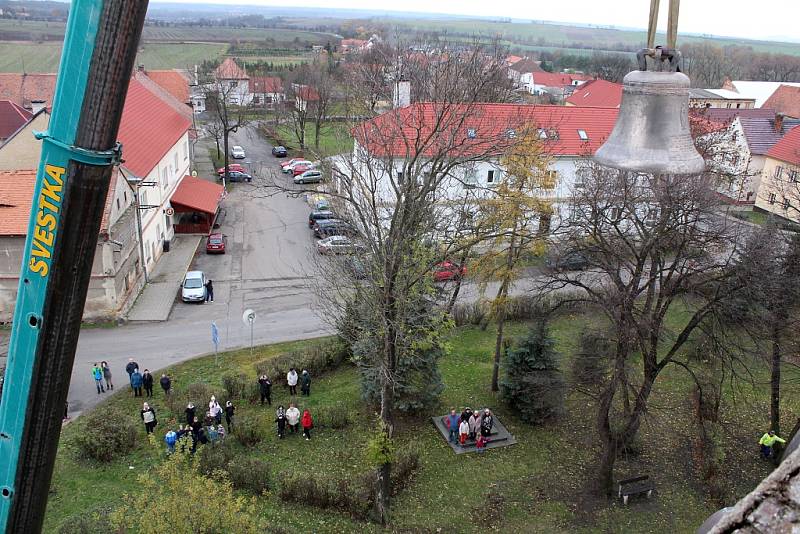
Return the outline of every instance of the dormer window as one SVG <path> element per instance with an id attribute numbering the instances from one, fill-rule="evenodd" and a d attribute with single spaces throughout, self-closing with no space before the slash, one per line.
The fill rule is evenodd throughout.
<path id="1" fill-rule="evenodd" d="M 467 131 L 467 137 L 470 139 L 474 139 L 478 136 L 477 135 L 476 129 L 472 128 L 469 128 Z"/>
<path id="2" fill-rule="evenodd" d="M 506 132 L 506 134 L 507 138 L 512 139 L 516 138 L 516 131 L 513 129 L 508 129 Z"/>
<path id="3" fill-rule="evenodd" d="M 582 129 L 578 129 L 577 132 L 578 133 L 579 137 L 582 141 L 586 141 L 589 139 L 588 135 L 586 131 Z"/>
<path id="4" fill-rule="evenodd" d="M 543 129 L 538 129 L 537 134 L 539 138 L 539 139 L 546 140 L 548 136 L 547 133 L 547 131 Z"/>

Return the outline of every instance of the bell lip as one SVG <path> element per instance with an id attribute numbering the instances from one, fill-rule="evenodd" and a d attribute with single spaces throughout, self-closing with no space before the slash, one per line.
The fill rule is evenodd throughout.
<path id="1" fill-rule="evenodd" d="M 695 157 L 675 163 L 662 163 L 651 161 L 637 160 L 633 158 L 627 159 L 623 162 L 605 156 L 601 154 L 602 146 L 592 158 L 594 162 L 601 166 L 615 169 L 623 171 L 653 174 L 684 175 L 695 175 L 702 174 L 706 169 L 706 164 L 704 159 L 699 155 Z"/>

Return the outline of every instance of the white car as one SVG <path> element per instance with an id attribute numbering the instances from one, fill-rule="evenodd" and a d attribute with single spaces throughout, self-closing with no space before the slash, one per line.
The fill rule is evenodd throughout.
<path id="1" fill-rule="evenodd" d="M 298 160 L 282 168 L 283 173 L 289 173 L 293 172 L 294 168 L 301 165 L 308 166 L 313 166 L 312 162 L 308 160 Z"/>
<path id="2" fill-rule="evenodd" d="M 323 255 L 336 254 L 351 254 L 363 251 L 363 246 L 355 243 L 345 236 L 339 235 L 334 235 L 317 241 L 317 249 L 319 253 Z"/>
<path id="3" fill-rule="evenodd" d="M 240 146 L 236 145 L 232 147 L 231 152 L 231 156 L 235 159 L 242 159 L 246 158 L 244 149 Z"/>
<path id="4" fill-rule="evenodd" d="M 203 271 L 188 271 L 181 285 L 181 299 L 185 302 L 204 302 L 206 295 L 206 279 Z"/>
<path id="5" fill-rule="evenodd" d="M 295 184 L 318 183 L 322 181 L 322 175 L 321 171 L 315 169 L 311 169 L 302 173 L 294 178 L 293 181 Z"/>

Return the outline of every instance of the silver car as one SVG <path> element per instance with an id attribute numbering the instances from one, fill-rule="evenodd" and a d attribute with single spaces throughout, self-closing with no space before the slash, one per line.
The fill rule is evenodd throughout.
<path id="1" fill-rule="evenodd" d="M 311 169 L 302 173 L 294 178 L 293 181 L 295 184 L 318 183 L 322 181 L 322 175 L 321 171 L 315 169 Z"/>
<path id="2" fill-rule="evenodd" d="M 188 271 L 181 285 L 181 297 L 184 302 L 204 302 L 206 297 L 206 279 L 203 271 Z"/>
<path id="3" fill-rule="evenodd" d="M 244 149 L 240 146 L 236 145 L 232 147 L 231 152 L 231 156 L 235 159 L 242 159 L 246 158 Z"/>

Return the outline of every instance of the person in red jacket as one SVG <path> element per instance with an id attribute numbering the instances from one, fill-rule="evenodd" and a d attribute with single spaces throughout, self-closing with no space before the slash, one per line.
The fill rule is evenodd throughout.
<path id="1" fill-rule="evenodd" d="M 301 422 L 303 429 L 303 433 L 306 440 L 310 440 L 310 432 L 313 427 L 313 422 L 312 417 L 309 410 L 307 408 L 303 413 L 301 420 Z"/>

